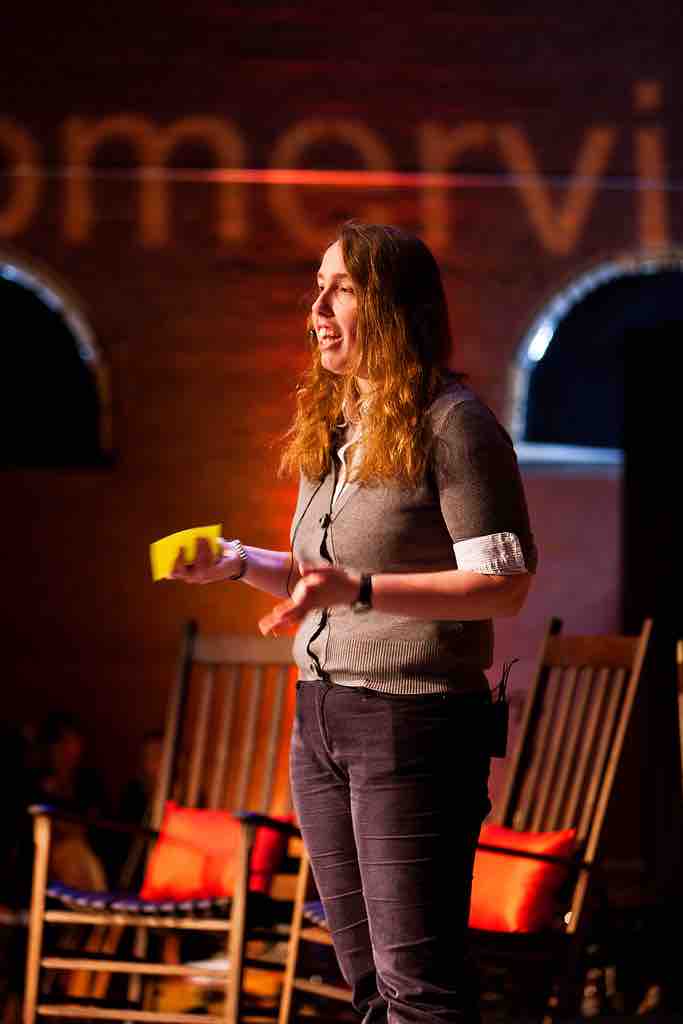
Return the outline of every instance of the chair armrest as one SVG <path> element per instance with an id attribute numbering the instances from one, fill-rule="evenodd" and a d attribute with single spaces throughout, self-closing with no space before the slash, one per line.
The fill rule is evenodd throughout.
<path id="1" fill-rule="evenodd" d="M 257 826 L 264 826 L 270 828 L 290 837 L 301 837 L 300 829 L 296 825 L 273 818 L 267 815 L 253 812 L 236 811 L 233 816 L 245 824 L 251 824 Z"/>
<path id="2" fill-rule="evenodd" d="M 133 823 L 124 822 L 107 819 L 91 814 L 79 815 L 65 810 L 56 806 L 47 804 L 32 804 L 27 809 L 29 814 L 35 818 L 43 816 L 48 818 L 100 829 L 107 831 L 121 832 L 138 835 L 144 835 L 150 838 L 156 838 L 160 835 L 159 831 L 151 828 Z"/>

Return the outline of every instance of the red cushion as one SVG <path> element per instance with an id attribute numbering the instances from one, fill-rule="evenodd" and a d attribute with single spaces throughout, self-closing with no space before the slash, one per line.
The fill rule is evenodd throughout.
<path id="1" fill-rule="evenodd" d="M 149 858 L 140 896 L 144 899 L 159 900 L 178 900 L 232 896 L 233 880 L 241 824 L 230 812 L 208 809 L 184 808 L 168 800 L 158 839 Z M 251 891 L 268 892 L 273 874 L 286 852 L 287 837 L 269 827 L 258 827 L 252 854 L 249 887 Z M 283 821 L 292 821 L 292 816 L 274 816 Z"/>
<path id="2" fill-rule="evenodd" d="M 555 864 L 481 850 L 476 851 L 469 923 L 471 928 L 491 931 L 510 932 L 530 932 L 542 930 L 551 926 L 557 909 L 555 899 L 557 891 L 567 875 L 567 868 Z M 522 832 L 496 825 L 483 825 L 479 842 L 515 849 L 558 856 L 569 856 L 574 849 L 576 829 L 545 832 Z"/>

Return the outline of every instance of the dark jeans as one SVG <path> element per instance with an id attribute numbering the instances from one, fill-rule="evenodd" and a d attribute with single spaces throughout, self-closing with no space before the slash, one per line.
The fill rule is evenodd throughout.
<path id="1" fill-rule="evenodd" d="M 467 955 L 467 924 L 474 852 L 480 826 L 490 807 L 487 790 L 489 759 L 484 720 L 487 695 L 396 696 L 320 682 L 299 682 L 291 751 L 291 776 L 295 806 L 343 975 L 353 991 L 353 1004 L 368 1024 L 433 1024 L 456 1021 L 465 1024 L 479 1020 L 477 986 Z"/>

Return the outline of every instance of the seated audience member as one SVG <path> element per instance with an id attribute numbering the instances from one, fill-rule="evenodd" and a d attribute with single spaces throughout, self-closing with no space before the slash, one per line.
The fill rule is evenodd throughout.
<path id="1" fill-rule="evenodd" d="M 86 742 L 84 733 L 76 717 L 59 711 L 46 717 L 37 734 L 37 777 L 30 801 L 36 803 L 46 803 L 80 816 L 88 814 L 105 815 L 106 800 L 99 776 L 86 760 Z M 54 820 L 51 846 L 49 876 L 53 879 L 78 889 L 95 890 L 107 889 L 107 881 L 103 858 L 106 853 L 97 843 L 101 838 L 95 833 L 91 834 L 87 827 L 78 823 Z"/>
<path id="2" fill-rule="evenodd" d="M 127 782 L 122 791 L 120 806 L 120 816 L 121 820 L 138 824 L 148 824 L 161 762 L 163 743 L 163 733 L 156 731 L 148 731 L 143 737 L 139 758 L 137 774 Z"/>
<path id="3" fill-rule="evenodd" d="M 148 731 L 143 737 L 139 755 L 136 775 L 125 784 L 121 794 L 118 817 L 124 822 L 146 826 L 151 826 L 152 806 L 159 774 L 163 745 L 163 733 L 158 731 Z M 118 879 L 117 886 L 123 889 L 135 889 L 141 885 L 144 872 L 147 845 L 143 838 L 121 834 L 119 853 L 114 875 Z"/>

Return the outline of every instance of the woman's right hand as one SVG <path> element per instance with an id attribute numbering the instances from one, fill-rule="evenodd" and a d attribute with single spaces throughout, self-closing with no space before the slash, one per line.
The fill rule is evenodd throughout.
<path id="1" fill-rule="evenodd" d="M 197 540 L 196 558 L 194 562 L 186 563 L 185 558 L 185 549 L 181 547 L 179 551 L 172 570 L 168 578 L 192 584 L 204 584 L 222 581 L 237 575 L 240 570 L 241 561 L 238 551 L 220 537 L 218 541 L 219 551 L 215 556 L 207 539 L 202 537 Z"/>

